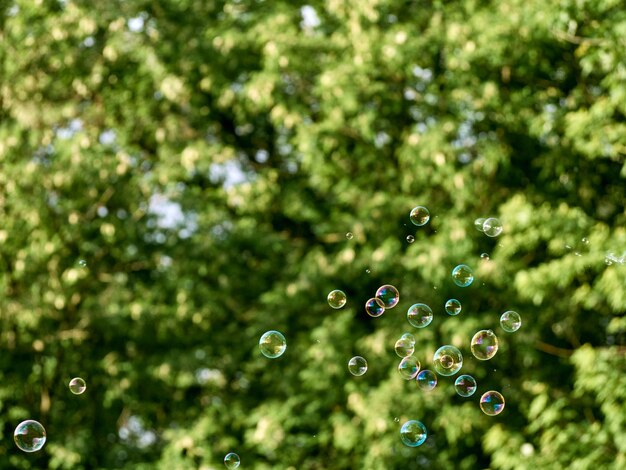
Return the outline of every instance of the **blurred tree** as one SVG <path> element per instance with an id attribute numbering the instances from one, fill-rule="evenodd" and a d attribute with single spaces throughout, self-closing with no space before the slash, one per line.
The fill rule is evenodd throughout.
<path id="1" fill-rule="evenodd" d="M 0 429 L 0 468 L 218 469 L 226 452 L 237 451 L 245 468 L 339 469 L 424 468 L 624 468 L 626 464 L 626 259 L 626 86 L 626 11 L 618 0 L 503 1 L 224 1 L 212 0 L 108 1 L 0 1 Z M 463 350 L 465 371 L 478 379 L 478 393 L 467 400 L 454 395 L 453 378 L 441 377 L 434 392 L 425 393 L 396 374 L 395 340 L 411 329 L 417 338 L 415 355 L 427 369 L 438 346 L 452 343 Z M 25 418 L 41 421 L 49 438 L 41 452 L 25 455 L 10 439 L 16 425 Z M 401 303 L 378 319 L 366 316 L 362 306 L 383 282 L 399 287 Z M 493 328 L 501 339 L 500 351 L 490 362 L 476 362 L 469 352 L 469 338 L 481 328 Z M 272 361 L 259 355 L 257 339 L 270 328 L 285 333 L 287 353 Z M 409 418 L 424 421 L 430 434 L 425 444 L 412 450 L 399 441 L 399 426 Z M 417 331 L 406 322 L 404 311 L 418 300 L 432 306 L 436 316 L 430 327 Z M 478 407 L 480 393 L 499 389 L 508 401 L 503 415 L 487 418 Z M 492 215 L 503 220 L 504 234 L 492 240 L 473 228 L 475 218 Z M 477 278 L 469 288 L 455 287 L 449 274 L 460 262 L 473 266 Z M 517 334 L 503 333 L 497 320 L 508 308 L 520 312 L 524 323 Z M 431 209 L 430 223 L 418 229 L 409 223 L 408 212 L 418 203 Z M 347 373 L 347 361 L 356 353 L 367 358 L 370 370 L 358 379 Z M 337 287 L 348 293 L 348 305 L 336 312 L 326 304 L 326 294 Z M 450 296 L 463 302 L 459 317 L 446 316 L 442 306 Z M 85 394 L 73 396 L 66 385 L 76 375 L 88 381 Z"/>

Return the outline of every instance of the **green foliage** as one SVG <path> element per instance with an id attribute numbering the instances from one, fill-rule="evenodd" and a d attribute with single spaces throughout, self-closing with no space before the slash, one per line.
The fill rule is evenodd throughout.
<path id="1" fill-rule="evenodd" d="M 618 261 L 626 251 L 626 89 L 626 12 L 619 1 L 338 1 L 291 2 L 198 0 L 124 1 L 0 1 L 0 350 L 0 468 L 220 469 L 226 452 L 237 451 L 245 468 L 271 469 L 494 468 L 624 468 L 626 464 L 626 266 Z M 466 360 L 462 370 L 476 377 L 480 389 L 470 400 L 458 397 L 446 376 L 430 394 L 399 378 L 393 344 L 404 331 L 417 335 L 415 356 L 429 369 L 433 352 L 444 343 L 460 347 Z M 12 442 L 13 429 L 24 418 L 41 421 L 49 438 L 41 452 L 24 455 Z M 374 319 L 364 313 L 363 304 L 383 282 L 397 286 L 402 294 L 399 306 Z M 474 360 L 469 351 L 470 337 L 482 328 L 494 328 L 502 343 L 499 353 L 488 363 Z M 287 336 L 287 352 L 275 361 L 261 357 L 257 345 L 262 332 L 277 328 Z M 406 419 L 421 419 L 430 430 L 426 444 L 414 449 L 401 445 L 398 428 Z M 426 302 L 436 313 L 432 325 L 418 332 L 406 322 L 405 311 L 413 302 Z M 508 401 L 503 415 L 487 418 L 477 406 L 481 392 L 499 389 Z M 497 215 L 505 225 L 503 235 L 492 240 L 473 228 L 475 218 Z M 475 267 L 476 281 L 464 290 L 453 285 L 449 273 L 459 262 Z M 516 334 L 499 330 L 499 314 L 511 308 L 521 313 L 524 325 Z M 348 375 L 347 362 L 356 353 L 367 358 L 370 370 L 359 379 Z M 428 206 L 431 222 L 417 229 L 407 219 L 412 206 Z M 326 294 L 337 287 L 348 293 L 348 305 L 335 312 L 326 303 Z M 74 397 L 66 386 L 74 375 L 86 379 L 87 393 Z M 442 306 L 452 296 L 463 302 L 461 316 L 447 317 Z M 319 21 L 302 21 L 313 8 Z"/>

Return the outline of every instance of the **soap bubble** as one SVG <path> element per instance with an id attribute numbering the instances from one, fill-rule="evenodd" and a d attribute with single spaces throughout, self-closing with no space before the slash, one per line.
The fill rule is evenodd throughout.
<path id="1" fill-rule="evenodd" d="M 390 285 L 384 285 L 379 287 L 376 293 L 375 297 L 381 301 L 386 309 L 392 308 L 396 306 L 399 301 L 399 292 L 394 286 Z"/>
<path id="2" fill-rule="evenodd" d="M 410 333 L 404 333 L 401 337 L 401 339 L 405 339 L 408 341 L 414 346 L 416 341 L 414 335 Z"/>
<path id="3" fill-rule="evenodd" d="M 410 219 L 413 224 L 417 226 L 423 226 L 428 222 L 430 218 L 430 214 L 427 208 L 420 206 L 416 206 L 411 210 L 410 215 Z"/>
<path id="4" fill-rule="evenodd" d="M 368 367 L 367 361 L 363 357 L 359 356 L 354 356 L 349 360 L 348 365 L 348 369 L 351 374 L 355 376 L 360 376 L 364 375 L 367 371 Z"/>
<path id="5" fill-rule="evenodd" d="M 431 391 L 436 387 L 437 383 L 437 377 L 435 373 L 429 370 L 423 370 L 418 373 L 416 380 L 420 389 L 427 391 Z"/>
<path id="6" fill-rule="evenodd" d="M 83 379 L 79 377 L 74 377 L 69 383 L 69 388 L 72 393 L 76 395 L 79 395 L 83 393 L 86 389 L 86 383 Z"/>
<path id="7" fill-rule="evenodd" d="M 239 467 L 240 465 L 240 459 L 238 455 L 236 453 L 230 452 L 224 458 L 224 463 L 227 469 L 235 469 Z"/>
<path id="8" fill-rule="evenodd" d="M 503 228 L 501 222 L 496 218 L 490 217 L 485 220 L 483 224 L 483 232 L 490 237 L 496 237 L 501 234 Z"/>
<path id="9" fill-rule="evenodd" d="M 410 380 L 415 378 L 418 373 L 420 369 L 420 362 L 416 359 L 411 356 L 410 357 L 406 357 L 401 360 L 398 366 L 398 371 L 402 377 L 406 380 Z"/>
<path id="10" fill-rule="evenodd" d="M 486 415 L 493 416 L 500 414 L 503 410 L 505 406 L 505 399 L 499 392 L 495 391 L 488 391 L 481 396 L 480 403 L 480 408 Z"/>
<path id="11" fill-rule="evenodd" d="M 385 309 L 383 302 L 377 298 L 372 298 L 367 301 L 365 305 L 365 309 L 368 314 L 373 317 L 378 317 L 384 313 Z"/>
<path id="12" fill-rule="evenodd" d="M 346 303 L 347 298 L 345 293 L 340 290 L 333 290 L 327 295 L 327 300 L 330 306 L 335 309 L 338 309 L 344 306 Z"/>
<path id="13" fill-rule="evenodd" d="M 483 232 L 483 225 L 486 219 L 487 218 L 477 218 L 476 220 L 475 218 L 474 225 L 475 227 L 478 231 Z"/>
<path id="14" fill-rule="evenodd" d="M 490 257 L 488 253 L 482 253 L 480 256 L 481 259 L 487 261 L 491 258 Z"/>
<path id="15" fill-rule="evenodd" d="M 459 349 L 451 345 L 444 345 L 436 351 L 433 357 L 433 367 L 438 374 L 444 376 L 450 376 L 456 374 L 461 368 L 463 364 L 463 357 Z"/>
<path id="16" fill-rule="evenodd" d="M 513 311 L 505 311 L 500 318 L 500 323 L 503 330 L 510 333 L 517 331 L 521 325 L 521 317 L 517 312 Z"/>
<path id="17" fill-rule="evenodd" d="M 477 388 L 477 385 L 475 380 L 472 376 L 468 375 L 460 375 L 455 381 L 455 389 L 458 395 L 462 397 L 468 397 L 474 394 Z"/>
<path id="18" fill-rule="evenodd" d="M 479 330 L 473 337 L 471 341 L 471 352 L 478 360 L 489 360 L 497 353 L 498 347 L 498 340 L 495 334 L 490 330 Z"/>
<path id="19" fill-rule="evenodd" d="M 406 238 L 407 242 L 411 244 L 415 241 L 415 237 L 411 235 L 408 235 Z"/>
<path id="20" fill-rule="evenodd" d="M 346 238 L 349 240 L 353 239 L 353 233 L 351 232 L 347 232 L 346 234 Z"/>
<path id="21" fill-rule="evenodd" d="M 78 264 L 79 267 L 87 267 L 87 261 L 84 259 L 80 259 L 77 264 Z"/>
<path id="22" fill-rule="evenodd" d="M 44 445 L 46 441 L 46 433 L 44 427 L 39 422 L 32 420 L 27 420 L 19 423 L 14 432 L 14 440 L 18 448 L 25 452 L 35 452 L 41 449 Z"/>
<path id="23" fill-rule="evenodd" d="M 276 358 L 282 355 L 286 349 L 286 340 L 282 333 L 271 329 L 262 335 L 259 341 L 259 347 L 262 354 L 268 358 Z"/>
<path id="24" fill-rule="evenodd" d="M 461 312 L 462 308 L 460 301 L 456 299 L 449 299 L 448 301 L 447 299 L 445 306 L 445 310 L 448 314 L 453 316 L 457 315 Z"/>
<path id="25" fill-rule="evenodd" d="M 400 432 L 402 442 L 406 445 L 410 447 L 415 447 L 419 446 L 424 443 L 427 437 L 427 430 L 425 426 L 420 421 L 414 420 L 409 420 L 402 425 Z"/>
<path id="26" fill-rule="evenodd" d="M 472 269 L 466 265 L 461 264 L 452 269 L 452 277 L 455 284 L 460 287 L 466 287 L 472 284 L 474 277 Z"/>
<path id="27" fill-rule="evenodd" d="M 588 238 L 584 237 L 583 236 L 582 240 L 581 240 L 584 245 L 589 245 L 589 241 Z"/>
<path id="28" fill-rule="evenodd" d="M 411 356 L 414 352 L 414 346 L 415 342 L 405 337 L 402 337 L 396 341 L 394 348 L 397 355 L 401 358 Z"/>
<path id="29" fill-rule="evenodd" d="M 433 314 L 432 310 L 428 305 L 421 303 L 416 303 L 409 308 L 407 312 L 407 319 L 409 323 L 413 326 L 417 328 L 423 328 L 427 326 L 431 323 L 433 318 Z"/>

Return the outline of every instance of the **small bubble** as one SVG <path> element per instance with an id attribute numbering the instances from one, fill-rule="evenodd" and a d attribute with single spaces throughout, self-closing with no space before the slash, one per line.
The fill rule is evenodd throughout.
<path id="1" fill-rule="evenodd" d="M 343 307 L 346 303 L 347 298 L 344 292 L 340 290 L 333 290 L 327 295 L 327 300 L 330 306 L 335 309 L 339 309 Z"/>
<path id="2" fill-rule="evenodd" d="M 468 375 L 460 375 L 455 381 L 454 385 L 456 393 L 462 397 L 468 397 L 474 394 L 477 388 L 477 385 L 475 380 L 472 376 Z"/>
<path id="3" fill-rule="evenodd" d="M 409 420 L 402 425 L 400 432 L 402 442 L 407 446 L 412 447 L 417 447 L 424 443 L 427 437 L 427 430 L 423 423 L 419 421 L 415 420 Z"/>
<path id="4" fill-rule="evenodd" d="M 486 219 L 487 218 L 477 218 L 476 220 L 475 218 L 474 225 L 475 227 L 478 231 L 483 232 L 483 225 Z"/>
<path id="5" fill-rule="evenodd" d="M 395 307 L 399 301 L 399 292 L 394 286 L 390 285 L 382 285 L 377 291 L 375 297 L 381 301 L 386 309 L 389 309 Z"/>
<path id="6" fill-rule="evenodd" d="M 383 302 L 377 298 L 370 298 L 365 305 L 365 309 L 367 314 L 373 317 L 379 317 L 384 313 L 385 309 Z"/>
<path id="7" fill-rule="evenodd" d="M 411 235 L 408 235 L 406 238 L 407 242 L 410 244 L 411 244 L 415 241 L 415 237 Z"/>
<path id="8" fill-rule="evenodd" d="M 479 330 L 473 337 L 471 341 L 471 352 L 478 360 L 489 360 L 498 352 L 498 340 L 495 334 L 490 330 Z"/>
<path id="9" fill-rule="evenodd" d="M 399 417 L 395 417 L 394 420 L 394 422 L 399 423 L 400 421 Z"/>
<path id="10" fill-rule="evenodd" d="M 417 226 L 423 226 L 428 222 L 430 218 L 430 214 L 427 208 L 422 206 L 416 206 L 411 210 L 410 215 L 410 219 L 413 224 Z"/>
<path id="11" fill-rule="evenodd" d="M 350 359 L 348 363 L 348 369 L 351 374 L 355 376 L 360 376 L 364 375 L 367 371 L 368 367 L 367 361 L 363 357 L 359 356 L 355 356 Z"/>
<path id="12" fill-rule="evenodd" d="M 485 220 L 483 224 L 483 231 L 487 236 L 492 237 L 496 237 L 502 233 L 503 227 L 500 221 L 496 218 L 490 217 Z"/>
<path id="13" fill-rule="evenodd" d="M 480 403 L 480 408 L 486 415 L 491 416 L 495 416 L 501 413 L 505 406 L 505 401 L 503 396 L 499 392 L 495 391 L 488 391 L 481 396 Z"/>
<path id="14" fill-rule="evenodd" d="M 19 423 L 14 432 L 14 441 L 19 449 L 25 452 L 35 452 L 40 450 L 44 445 L 46 441 L 46 432 L 43 426 L 39 422 L 32 420 L 27 420 Z"/>
<path id="15" fill-rule="evenodd" d="M 455 284 L 460 287 L 466 287 L 472 284 L 474 277 L 472 269 L 466 265 L 460 264 L 453 269 L 452 273 L 452 277 Z"/>
<path id="16" fill-rule="evenodd" d="M 437 383 L 437 377 L 435 373 L 429 370 L 423 370 L 418 373 L 416 380 L 419 388 L 426 391 L 431 391 L 436 387 Z"/>
<path id="17" fill-rule="evenodd" d="M 583 236 L 582 240 L 581 240 L 584 245 L 589 245 L 589 241 L 588 238 L 584 237 Z"/>
<path id="18" fill-rule="evenodd" d="M 398 369 L 399 374 L 406 380 L 411 380 L 415 378 L 418 373 L 420 369 L 421 364 L 415 357 L 410 356 L 402 359 L 399 364 Z"/>
<path id="19" fill-rule="evenodd" d="M 274 330 L 270 330 L 262 335 L 259 341 L 259 347 L 262 354 L 266 357 L 272 359 L 281 356 L 285 351 L 287 346 L 286 344 L 286 340 L 283 334 Z"/>
<path id="20" fill-rule="evenodd" d="M 86 389 L 86 383 L 83 379 L 79 377 L 74 377 L 69 383 L 69 388 L 72 393 L 76 395 L 79 395 L 83 393 Z"/>
<path id="21" fill-rule="evenodd" d="M 440 375 L 447 376 L 451 376 L 457 373 L 461 368 L 463 364 L 463 357 L 459 349 L 451 345 L 444 345 L 436 351 L 433 357 L 433 366 L 436 372 Z"/>
<path id="22" fill-rule="evenodd" d="M 87 261 L 84 259 L 80 259 L 77 264 L 78 264 L 79 267 L 87 267 Z"/>
<path id="23" fill-rule="evenodd" d="M 346 233 L 346 237 L 348 240 L 352 240 L 353 238 L 353 234 L 352 232 L 348 232 Z"/>
<path id="24" fill-rule="evenodd" d="M 450 315 L 455 316 L 459 314 L 461 312 L 462 308 L 461 303 L 459 300 L 455 299 L 450 299 L 446 301 L 445 306 L 445 311 Z"/>
<path id="25" fill-rule="evenodd" d="M 489 254 L 485 253 L 482 253 L 480 256 L 481 259 L 488 261 L 490 258 Z"/>
<path id="26" fill-rule="evenodd" d="M 407 312 L 407 319 L 409 323 L 413 326 L 417 328 L 423 328 L 427 326 L 432 322 L 433 318 L 433 312 L 431 308 L 427 305 L 422 303 L 416 303 L 409 308 Z"/>
<path id="27" fill-rule="evenodd" d="M 414 353 L 414 349 L 415 341 L 411 341 L 411 339 L 403 336 L 396 341 L 394 348 L 397 355 L 402 358 L 410 356 Z"/>
<path id="28" fill-rule="evenodd" d="M 235 469 L 239 467 L 240 465 L 240 459 L 238 455 L 236 453 L 230 452 L 224 458 L 224 463 L 227 469 Z"/>
<path id="29" fill-rule="evenodd" d="M 370 269 L 366 269 L 365 271 L 368 275 L 369 274 L 371 273 Z"/>
<path id="30" fill-rule="evenodd" d="M 505 332 L 512 333 L 516 331 L 520 328 L 521 324 L 521 317 L 517 312 L 513 311 L 506 311 L 501 315 L 500 322 L 502 328 Z"/>

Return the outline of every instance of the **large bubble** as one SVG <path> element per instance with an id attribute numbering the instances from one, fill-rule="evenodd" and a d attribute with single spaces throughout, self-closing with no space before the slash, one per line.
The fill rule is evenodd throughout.
<path id="1" fill-rule="evenodd" d="M 427 430 L 423 423 L 417 420 L 409 420 L 402 425 L 400 432 L 401 439 L 404 444 L 410 447 L 415 447 L 419 446 L 424 443 L 427 437 Z"/>
<path id="2" fill-rule="evenodd" d="M 367 361 L 361 356 L 354 356 L 349 360 L 348 365 L 348 369 L 351 374 L 355 376 L 360 376 L 364 375 L 367 371 L 368 367 Z"/>
<path id="3" fill-rule="evenodd" d="M 418 373 L 416 380 L 419 388 L 426 391 L 431 391 L 436 387 L 437 383 L 437 377 L 435 373 L 429 370 L 423 370 Z"/>
<path id="4" fill-rule="evenodd" d="M 439 375 L 446 376 L 450 376 L 456 374 L 461 368 L 463 364 L 463 357 L 459 349 L 451 345 L 444 345 L 436 351 L 433 357 L 433 365 L 435 370 Z"/>
<path id="5" fill-rule="evenodd" d="M 502 314 L 500 319 L 500 323 L 502 328 L 505 332 L 511 333 L 517 331 L 521 326 L 521 317 L 517 312 L 513 311 L 507 311 Z"/>
<path id="6" fill-rule="evenodd" d="M 490 237 L 496 237 L 502 233 L 503 227 L 500 221 L 496 218 L 490 217 L 485 220 L 483 224 L 483 232 Z"/>
<path id="7" fill-rule="evenodd" d="M 455 381 L 455 392 L 462 397 L 468 397 L 474 394 L 477 388 L 477 384 L 475 379 L 469 375 L 460 375 Z"/>
<path id="8" fill-rule="evenodd" d="M 377 291 L 375 297 L 381 301 L 386 309 L 389 309 L 395 307 L 399 301 L 399 292 L 394 286 L 390 285 L 382 285 Z"/>
<path id="9" fill-rule="evenodd" d="M 365 305 L 365 309 L 367 314 L 373 317 L 379 317 L 385 312 L 385 308 L 383 303 L 380 299 L 376 298 L 372 298 L 367 301 Z"/>
<path id="10" fill-rule="evenodd" d="M 237 469 L 240 465 L 240 459 L 238 455 L 236 453 L 230 452 L 224 458 L 224 463 L 227 469 Z"/>
<path id="11" fill-rule="evenodd" d="M 35 452 L 40 450 L 44 445 L 46 441 L 46 433 L 44 427 L 38 422 L 34 420 L 27 420 L 19 423 L 14 432 L 14 440 L 18 448 L 25 452 Z"/>
<path id="12" fill-rule="evenodd" d="M 478 360 L 489 360 L 497 353 L 498 347 L 498 340 L 495 334 L 492 330 L 479 330 L 473 337 L 471 341 L 471 352 Z"/>
<path id="13" fill-rule="evenodd" d="M 493 416 L 500 414 L 503 410 L 505 406 L 505 399 L 499 392 L 495 391 L 488 391 L 481 396 L 480 403 L 480 408 L 486 415 Z"/>
<path id="14" fill-rule="evenodd" d="M 406 380 L 410 380 L 415 378 L 418 373 L 420 369 L 420 363 L 415 357 L 410 356 L 402 359 L 398 366 L 398 371 L 401 376 Z"/>
<path id="15" fill-rule="evenodd" d="M 417 328 L 423 328 L 427 326 L 432 322 L 433 316 L 433 312 L 431 308 L 427 305 L 422 303 L 416 303 L 409 308 L 407 312 L 407 319 L 409 323 L 413 326 Z"/>
<path id="16" fill-rule="evenodd" d="M 327 295 L 327 300 L 330 306 L 335 309 L 339 309 L 343 307 L 346 303 L 347 299 L 346 295 L 343 291 L 339 290 L 333 290 Z"/>
<path id="17" fill-rule="evenodd" d="M 282 333 L 271 329 L 262 335 L 259 341 L 259 347 L 263 356 L 270 358 L 276 358 L 282 355 L 285 351 L 287 346 L 286 344 L 286 340 Z"/>
<path id="18" fill-rule="evenodd" d="M 466 287 L 472 284 L 474 277 L 472 269 L 466 265 L 461 264 L 452 269 L 452 277 L 453 281 L 457 286 L 462 287 Z"/>
<path id="19" fill-rule="evenodd" d="M 426 224 L 430 219 L 430 215 L 429 211 L 426 207 L 420 206 L 416 206 L 411 210 L 410 215 L 410 219 L 413 224 L 417 226 L 422 226 Z"/>

